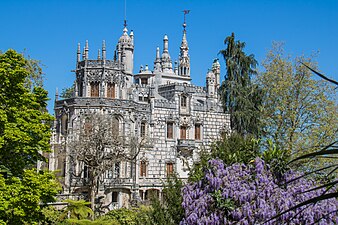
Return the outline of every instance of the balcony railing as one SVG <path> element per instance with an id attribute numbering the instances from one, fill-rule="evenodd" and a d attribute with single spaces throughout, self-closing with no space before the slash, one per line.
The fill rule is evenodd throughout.
<path id="1" fill-rule="evenodd" d="M 185 157 L 192 156 L 194 148 L 195 148 L 195 140 L 191 139 L 178 139 L 177 150 L 179 155 L 181 155 Z"/>

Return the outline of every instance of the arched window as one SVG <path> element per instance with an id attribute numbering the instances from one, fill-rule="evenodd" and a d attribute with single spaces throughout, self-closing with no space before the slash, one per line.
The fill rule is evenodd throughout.
<path id="1" fill-rule="evenodd" d="M 99 83 L 97 82 L 92 82 L 90 83 L 91 89 L 91 97 L 99 97 Z"/>
<path id="2" fill-rule="evenodd" d="M 108 83 L 107 86 L 107 98 L 113 98 L 114 100 L 115 96 L 115 84 L 113 83 Z"/>

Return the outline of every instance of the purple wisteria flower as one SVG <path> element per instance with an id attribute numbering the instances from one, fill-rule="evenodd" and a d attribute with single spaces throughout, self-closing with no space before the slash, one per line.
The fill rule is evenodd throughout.
<path id="1" fill-rule="evenodd" d="M 180 225 L 207 224 L 241 224 L 245 225 L 258 224 L 310 224 L 314 223 L 323 224 L 338 224 L 338 202 L 335 198 L 318 202 L 313 205 L 304 206 L 299 209 L 284 214 L 274 220 L 268 221 L 269 219 L 290 208 L 302 202 L 322 194 L 326 190 L 320 189 L 309 192 L 303 192 L 316 186 L 313 181 L 303 178 L 294 181 L 283 187 L 278 186 L 275 182 L 273 176 L 262 159 L 256 158 L 252 165 L 234 164 L 226 168 L 221 160 L 214 159 L 209 161 L 209 167 L 203 179 L 197 182 L 185 185 L 182 190 L 183 200 L 182 205 L 185 211 L 185 215 Z M 290 171 L 283 176 L 286 181 L 291 180 L 301 174 Z"/>

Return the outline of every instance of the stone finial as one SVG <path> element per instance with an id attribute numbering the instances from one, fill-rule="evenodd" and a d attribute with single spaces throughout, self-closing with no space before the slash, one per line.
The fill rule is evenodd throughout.
<path id="1" fill-rule="evenodd" d="M 89 57 L 88 58 L 89 54 L 89 49 L 88 45 L 89 47 L 88 40 L 86 40 L 85 49 L 85 58 L 88 59 Z"/>
<path id="2" fill-rule="evenodd" d="M 100 48 L 99 50 L 98 48 L 98 55 L 97 59 L 100 60 L 101 60 Z"/>
<path id="3" fill-rule="evenodd" d="M 106 60 L 106 45 L 105 40 L 103 40 L 102 45 L 102 59 L 105 60 Z"/>
<path id="4" fill-rule="evenodd" d="M 80 43 L 78 43 L 77 48 L 77 61 L 78 63 L 81 59 L 81 50 Z"/>
<path id="5" fill-rule="evenodd" d="M 59 94 L 58 89 L 56 86 L 55 99 L 55 101 L 58 101 Z"/>

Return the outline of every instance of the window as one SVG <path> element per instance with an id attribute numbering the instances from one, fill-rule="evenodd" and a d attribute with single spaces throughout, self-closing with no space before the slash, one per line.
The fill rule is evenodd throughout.
<path id="1" fill-rule="evenodd" d="M 174 170 L 173 169 L 173 163 L 167 163 L 166 166 L 166 173 L 168 177 L 170 175 L 173 174 Z"/>
<path id="2" fill-rule="evenodd" d="M 201 140 L 201 125 L 199 124 L 195 124 L 195 140 Z"/>
<path id="3" fill-rule="evenodd" d="M 140 131 L 141 137 L 145 137 L 146 135 L 146 125 L 143 121 L 141 124 L 141 130 Z"/>
<path id="4" fill-rule="evenodd" d="M 114 203 L 118 202 L 118 192 L 112 192 L 112 202 Z"/>
<path id="5" fill-rule="evenodd" d="M 113 116 L 112 123 L 112 137 L 116 139 L 119 135 L 119 122 L 118 118 L 114 117 Z"/>
<path id="6" fill-rule="evenodd" d="M 99 97 L 99 83 L 97 82 L 93 82 L 90 84 L 91 88 L 91 97 Z"/>
<path id="7" fill-rule="evenodd" d="M 141 78 L 141 85 L 147 85 L 148 83 L 148 79 L 146 78 Z"/>
<path id="8" fill-rule="evenodd" d="M 84 128 L 84 132 L 87 136 L 88 135 L 91 133 L 92 129 L 92 124 L 89 118 L 86 118 L 85 121 Z"/>
<path id="9" fill-rule="evenodd" d="M 187 139 L 187 135 L 186 137 L 187 131 L 187 127 L 185 126 L 181 126 L 180 129 L 180 139 Z"/>
<path id="10" fill-rule="evenodd" d="M 182 108 L 186 108 L 187 106 L 187 97 L 185 96 L 181 96 L 181 106 Z"/>
<path id="11" fill-rule="evenodd" d="M 115 96 L 115 84 L 113 83 L 108 83 L 107 88 L 107 98 L 113 98 L 114 100 Z"/>
<path id="12" fill-rule="evenodd" d="M 107 170 L 106 173 L 106 178 L 110 179 L 113 178 L 113 172 L 111 170 Z"/>
<path id="13" fill-rule="evenodd" d="M 115 178 L 119 178 L 120 176 L 120 162 L 116 162 L 115 164 L 114 171 Z"/>
<path id="14" fill-rule="evenodd" d="M 84 165 L 83 174 L 85 175 L 82 177 L 86 178 L 89 178 L 89 170 L 87 165 Z"/>
<path id="15" fill-rule="evenodd" d="M 167 125 L 167 138 L 169 139 L 173 139 L 173 122 L 168 122 Z"/>
<path id="16" fill-rule="evenodd" d="M 140 164 L 140 175 L 141 177 L 145 177 L 146 175 L 147 166 L 145 161 L 141 161 Z"/>

